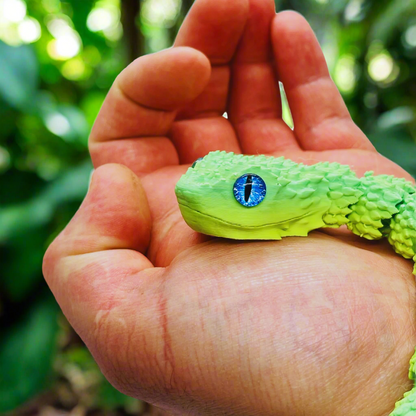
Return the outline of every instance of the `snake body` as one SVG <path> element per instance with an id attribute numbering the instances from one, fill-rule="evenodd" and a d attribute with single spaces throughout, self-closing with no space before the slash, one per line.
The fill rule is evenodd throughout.
<path id="1" fill-rule="evenodd" d="M 349 166 L 336 163 L 322 162 L 312 165 L 299 164 L 282 157 L 251 156 L 215 151 L 198 160 L 178 181 L 175 190 L 181 212 L 188 225 L 196 231 L 213 236 L 243 240 L 277 240 L 287 236 L 307 236 L 311 230 L 326 227 L 336 228 L 345 225 L 355 234 L 370 240 L 386 238 L 397 253 L 416 262 L 416 189 L 411 182 L 388 175 L 375 175 L 370 171 L 359 179 Z M 391 416 L 416 416 L 416 387 L 397 403 Z M 411 359 L 409 377 L 415 380 L 416 354 Z M 412 273 L 416 274 L 416 264 Z"/>

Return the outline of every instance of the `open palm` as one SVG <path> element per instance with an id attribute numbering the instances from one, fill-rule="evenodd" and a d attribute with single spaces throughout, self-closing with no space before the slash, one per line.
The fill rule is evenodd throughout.
<path id="1" fill-rule="evenodd" d="M 397 255 L 383 242 L 368 242 L 342 232 L 314 232 L 307 238 L 287 238 L 277 242 L 239 242 L 201 236 L 190 229 L 181 218 L 174 192 L 175 183 L 193 161 L 213 150 L 281 156 L 308 163 L 326 160 L 348 164 L 360 174 L 367 170 L 410 178 L 401 168 L 379 155 L 351 119 L 339 93 L 330 78 L 320 47 L 305 19 L 292 12 L 275 13 L 273 0 L 197 0 L 181 29 L 174 48 L 138 59 L 122 72 L 111 89 L 93 129 L 90 142 L 91 155 L 96 168 L 88 195 L 76 216 L 48 250 L 44 264 L 44 274 L 63 311 L 89 347 L 108 379 L 123 392 L 149 401 L 180 415 L 387 415 L 407 387 L 407 363 L 416 340 L 413 330 L 415 326 L 412 264 Z M 296 128 L 292 131 L 282 120 L 278 80 L 284 84 Z M 230 119 L 221 117 L 226 110 Z"/>

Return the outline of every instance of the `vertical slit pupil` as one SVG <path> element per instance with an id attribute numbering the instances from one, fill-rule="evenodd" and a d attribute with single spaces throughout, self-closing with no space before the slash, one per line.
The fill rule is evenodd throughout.
<path id="1" fill-rule="evenodd" d="M 245 186 L 245 192 L 244 199 L 245 197 L 245 202 L 248 202 L 249 199 L 251 194 L 252 188 L 252 175 L 248 175 L 247 178 Z"/>

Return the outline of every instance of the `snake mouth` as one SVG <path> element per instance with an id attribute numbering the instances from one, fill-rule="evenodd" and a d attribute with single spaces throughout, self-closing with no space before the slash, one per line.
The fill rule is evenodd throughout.
<path id="1" fill-rule="evenodd" d="M 267 223 L 259 225 L 244 225 L 244 229 L 250 230 L 250 229 L 254 230 L 264 228 L 268 228 L 274 226 L 278 226 L 290 222 L 299 220 L 314 214 L 314 212 L 309 212 L 296 217 L 294 217 L 280 221 Z M 186 204 L 185 204 L 178 200 L 180 208 L 184 207 L 194 213 L 203 217 L 208 218 L 223 224 L 234 227 L 241 227 L 241 224 L 228 221 L 224 220 L 220 218 L 197 210 L 193 208 Z M 184 216 L 187 223 L 188 221 Z"/>
<path id="2" fill-rule="evenodd" d="M 201 216 L 212 219 L 221 223 L 233 226 L 237 226 L 240 224 L 236 223 L 233 223 L 219 218 L 209 214 L 204 213 L 193 208 L 186 204 L 182 203 L 179 201 L 178 200 L 179 206 L 180 208 L 184 207 L 193 212 Z"/>

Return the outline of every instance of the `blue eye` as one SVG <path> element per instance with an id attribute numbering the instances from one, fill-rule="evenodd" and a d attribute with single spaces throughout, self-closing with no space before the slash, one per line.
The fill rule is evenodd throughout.
<path id="1" fill-rule="evenodd" d="M 262 202 L 265 197 L 266 193 L 266 185 L 262 178 L 255 174 L 244 174 L 235 181 L 233 189 L 234 195 L 237 201 L 242 205 L 248 207 L 252 207 L 256 206 Z"/>

